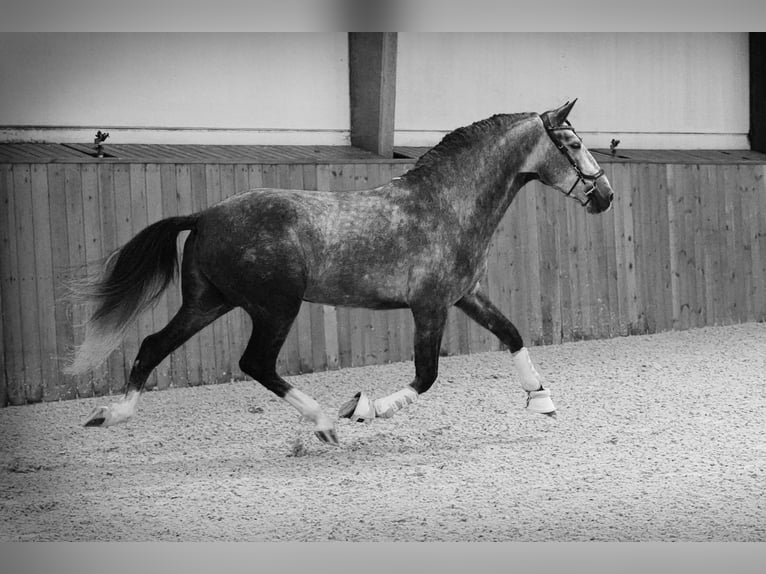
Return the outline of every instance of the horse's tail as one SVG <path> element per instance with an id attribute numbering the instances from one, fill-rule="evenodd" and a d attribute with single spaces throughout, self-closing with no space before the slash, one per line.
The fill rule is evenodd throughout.
<path id="1" fill-rule="evenodd" d="M 99 365 L 120 345 L 127 329 L 140 313 L 154 303 L 165 289 L 174 279 L 178 269 L 177 235 L 182 231 L 195 228 L 199 216 L 192 215 L 166 218 L 146 227 L 121 248 L 111 254 L 107 260 L 101 275 L 73 288 L 74 296 L 89 303 L 93 310 L 86 324 L 85 340 L 76 349 L 74 360 L 64 371 L 68 374 L 81 374 Z"/>

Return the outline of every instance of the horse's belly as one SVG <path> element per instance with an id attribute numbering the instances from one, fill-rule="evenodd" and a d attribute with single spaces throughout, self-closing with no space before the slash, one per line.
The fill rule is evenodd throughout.
<path id="1" fill-rule="evenodd" d="M 354 275 L 346 272 L 328 274 L 310 281 L 304 294 L 304 300 L 328 305 L 380 309 L 392 309 L 408 307 L 407 298 L 407 287 L 403 280 L 395 276 L 382 274 L 374 276 L 369 274 Z"/>

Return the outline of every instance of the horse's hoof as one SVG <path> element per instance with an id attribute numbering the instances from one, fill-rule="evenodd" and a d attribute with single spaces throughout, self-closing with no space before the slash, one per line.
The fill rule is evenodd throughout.
<path id="1" fill-rule="evenodd" d="M 333 446 L 339 446 L 339 442 L 335 430 L 331 428 L 332 429 L 321 430 L 315 431 L 315 435 L 323 442 L 329 444 Z"/>
<path id="2" fill-rule="evenodd" d="M 108 407 L 96 407 L 90 414 L 84 422 L 84 426 L 88 427 L 93 426 L 102 426 L 106 422 L 108 411 Z"/>
<path id="3" fill-rule="evenodd" d="M 371 399 L 363 392 L 358 392 L 351 400 L 343 404 L 339 410 L 339 418 L 347 418 L 354 422 L 370 422 L 377 416 Z"/>
<path id="4" fill-rule="evenodd" d="M 551 399 L 551 394 L 550 390 L 541 387 L 538 391 L 527 391 L 527 400 L 526 409 L 530 412 L 547 415 L 555 418 L 555 413 L 556 409 L 554 404 Z"/>

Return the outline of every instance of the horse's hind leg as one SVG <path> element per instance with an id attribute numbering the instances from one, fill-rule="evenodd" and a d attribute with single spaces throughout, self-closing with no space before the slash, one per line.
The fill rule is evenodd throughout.
<path id="1" fill-rule="evenodd" d="M 279 376 L 276 371 L 277 358 L 300 307 L 301 299 L 285 303 L 277 303 L 273 301 L 268 311 L 261 307 L 249 310 L 253 325 L 251 337 L 239 363 L 240 369 L 295 408 L 303 418 L 314 423 L 315 434 L 321 441 L 337 446 L 338 442 L 334 423 L 322 410 L 317 401 L 292 385 Z"/>
<path id="2" fill-rule="evenodd" d="M 555 418 L 555 407 L 550 397 L 550 390 L 542 386 L 542 378 L 534 367 L 522 338 L 515 326 L 502 313 L 498 308 L 493 305 L 485 295 L 476 289 L 455 304 L 472 319 L 498 337 L 502 343 L 509 347 L 523 388 L 527 393 L 527 409 L 533 412 L 544 414 Z"/>
<path id="3" fill-rule="evenodd" d="M 224 301 L 219 291 L 201 274 L 185 261 L 183 280 L 183 305 L 165 328 L 146 337 L 142 342 L 137 356 L 132 366 L 125 393 L 121 401 L 108 406 L 96 407 L 85 421 L 85 426 L 109 426 L 127 421 L 134 415 L 138 400 L 150 373 L 162 360 L 196 333 L 222 315 L 233 308 Z"/>

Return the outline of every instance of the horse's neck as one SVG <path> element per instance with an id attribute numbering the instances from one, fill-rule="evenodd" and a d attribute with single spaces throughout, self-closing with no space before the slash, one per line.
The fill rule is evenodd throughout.
<path id="1" fill-rule="evenodd" d="M 446 190 L 462 224 L 486 236 L 486 241 L 490 239 L 519 190 L 530 180 L 530 175 L 524 171 L 529 168 L 528 159 L 534 152 L 539 139 L 532 122 L 525 122 L 503 139 L 484 146 L 476 155 L 480 159 L 467 166 L 462 175 L 460 187 Z"/>

